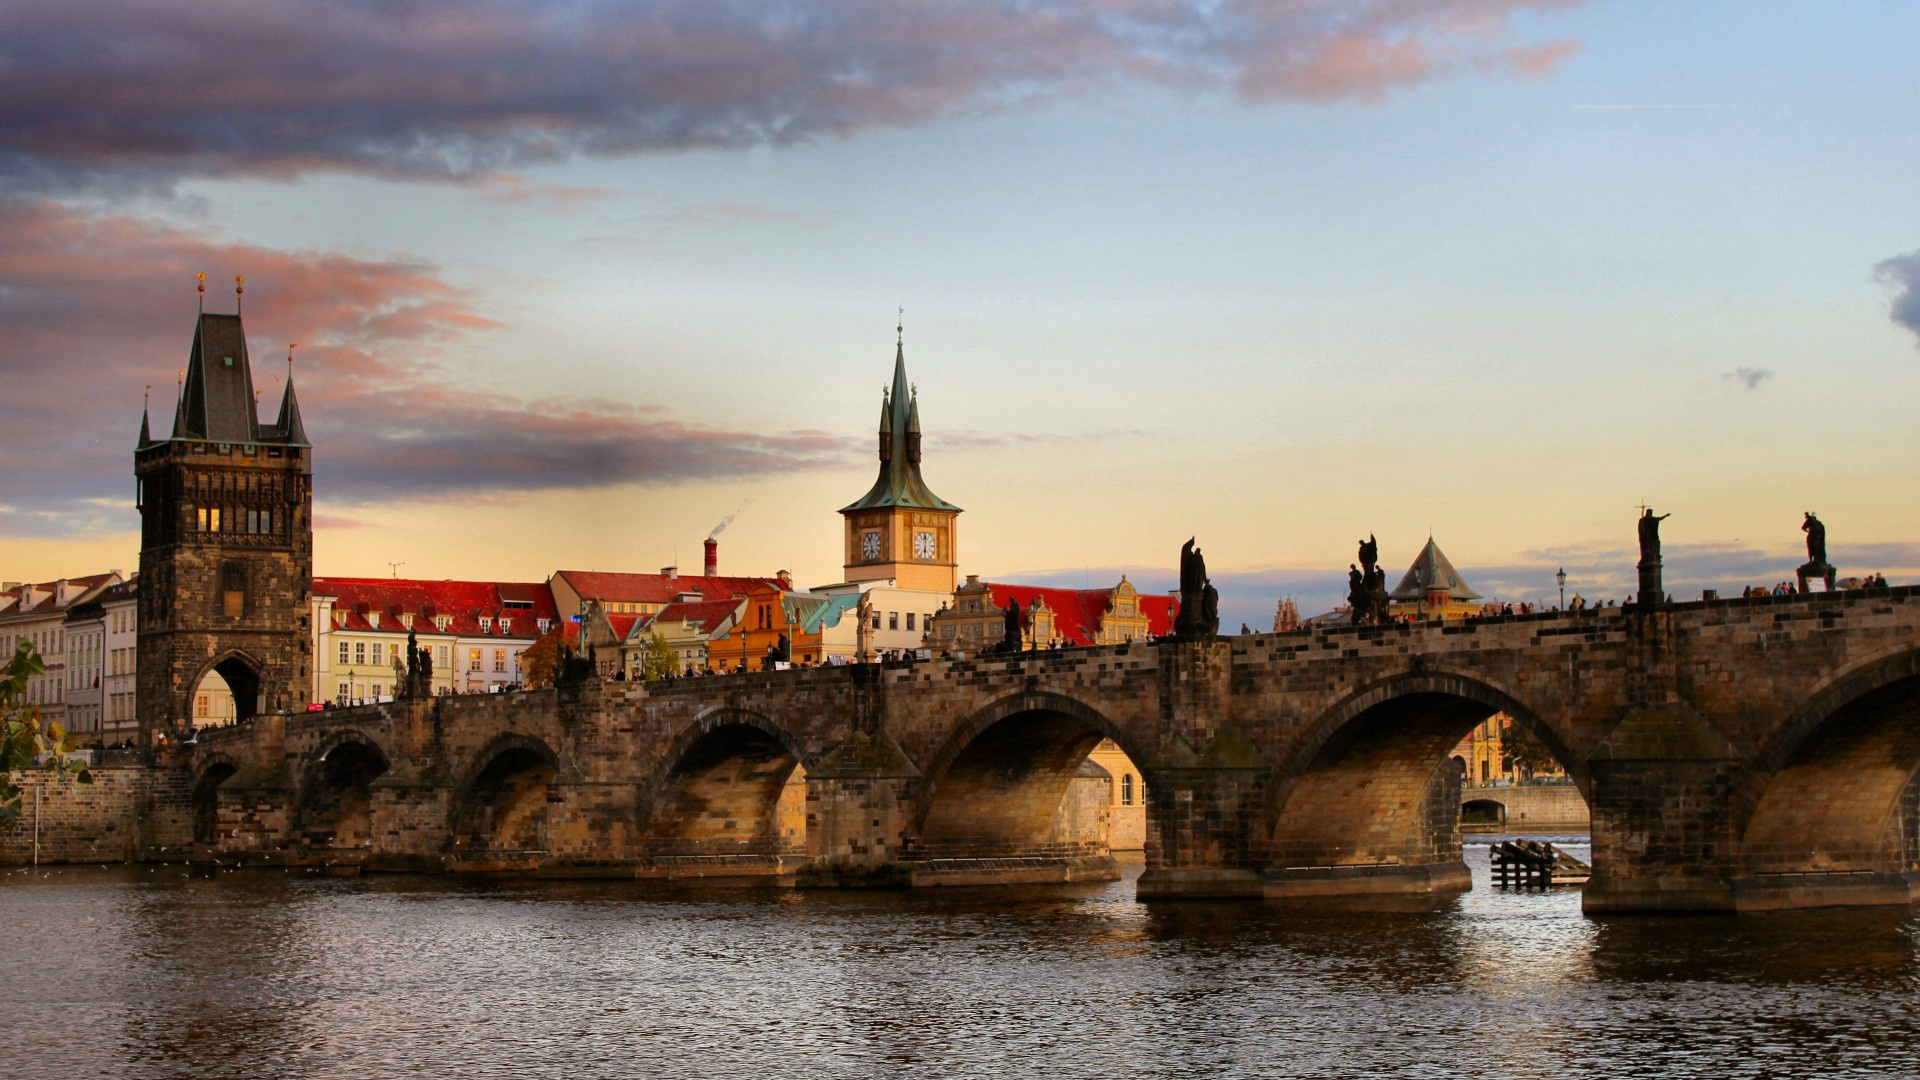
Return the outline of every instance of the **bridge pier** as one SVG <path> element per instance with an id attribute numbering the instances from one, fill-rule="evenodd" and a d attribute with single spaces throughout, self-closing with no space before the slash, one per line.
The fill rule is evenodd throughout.
<path id="1" fill-rule="evenodd" d="M 1672 703 L 1657 708 L 1632 708 L 1594 750 L 1589 763 L 1593 875 L 1583 891 L 1583 908 L 1587 913 L 1732 911 L 1736 907 L 1731 881 L 1737 868 L 1732 796 L 1739 761 L 1729 741 L 1686 704 Z"/>

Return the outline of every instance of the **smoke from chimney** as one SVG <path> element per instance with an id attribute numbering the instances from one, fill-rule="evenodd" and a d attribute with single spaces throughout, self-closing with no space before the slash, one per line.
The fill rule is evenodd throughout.
<path id="1" fill-rule="evenodd" d="M 710 530 L 709 539 L 717 538 L 738 516 L 745 509 L 753 503 L 751 499 L 734 511 L 728 514 Z"/>

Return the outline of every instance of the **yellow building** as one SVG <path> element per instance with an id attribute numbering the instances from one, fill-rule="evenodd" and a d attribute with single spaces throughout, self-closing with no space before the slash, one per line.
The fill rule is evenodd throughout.
<path id="1" fill-rule="evenodd" d="M 1111 739 L 1103 739 L 1089 755 L 1089 760 L 1107 772 L 1111 778 L 1110 830 L 1109 845 L 1116 854 L 1144 851 L 1146 832 L 1145 787 L 1138 767 Z"/>

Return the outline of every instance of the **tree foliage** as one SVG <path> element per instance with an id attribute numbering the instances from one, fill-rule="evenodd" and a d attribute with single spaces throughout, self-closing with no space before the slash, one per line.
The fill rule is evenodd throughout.
<path id="1" fill-rule="evenodd" d="M 539 638 L 535 643 L 524 651 L 520 658 L 522 685 L 531 688 L 548 687 L 553 685 L 557 668 L 564 625 L 556 625 L 553 630 Z"/>
<path id="2" fill-rule="evenodd" d="M 29 680 L 43 673 L 46 667 L 29 641 L 22 639 L 0 678 L 0 828 L 12 826 L 20 817 L 24 790 L 13 774 L 36 767 L 71 778 L 77 783 L 92 783 L 91 773 L 84 763 L 66 758 L 75 748 L 61 724 L 51 722 L 43 731 L 37 706 L 25 702 Z"/>
<path id="3" fill-rule="evenodd" d="M 669 677 L 678 671 L 678 657 L 663 632 L 655 630 L 649 638 L 641 657 L 641 677 L 649 681 Z"/>
<path id="4" fill-rule="evenodd" d="M 1527 776 L 1560 771 L 1560 765 L 1556 757 L 1532 728 L 1511 718 L 1505 718 L 1500 747 L 1503 770 Z"/>

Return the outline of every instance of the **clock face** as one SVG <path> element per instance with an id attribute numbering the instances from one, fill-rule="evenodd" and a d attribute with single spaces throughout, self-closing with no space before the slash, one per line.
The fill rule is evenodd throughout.
<path id="1" fill-rule="evenodd" d="M 863 534 L 861 542 L 861 549 L 863 557 L 869 560 L 879 558 L 881 544 L 879 532 L 870 531 Z"/>
<path id="2" fill-rule="evenodd" d="M 923 559 L 931 559 L 935 557 L 937 550 L 936 535 L 932 532 L 921 531 L 916 533 L 914 543 L 914 550 L 916 557 Z"/>

